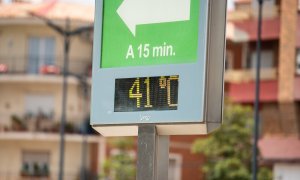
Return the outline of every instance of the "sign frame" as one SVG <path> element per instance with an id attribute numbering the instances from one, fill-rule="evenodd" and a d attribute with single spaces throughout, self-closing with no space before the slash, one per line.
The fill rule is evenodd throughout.
<path id="1" fill-rule="evenodd" d="M 101 60 L 103 13 L 103 0 L 96 1 L 93 55 L 92 80 L 91 119 L 91 124 L 93 128 L 105 136 L 138 136 L 138 125 L 145 124 L 155 124 L 159 135 L 181 135 L 206 134 L 217 128 L 221 125 L 223 113 L 223 89 L 224 59 L 226 16 L 226 7 L 227 1 L 213 0 L 200 0 L 199 26 L 198 35 L 198 57 L 196 63 L 160 65 L 150 66 L 141 66 L 113 68 L 100 68 Z M 148 77 L 159 76 L 168 76 L 171 75 L 179 75 L 179 79 L 178 110 L 174 111 L 117 112 L 114 112 L 114 89 L 115 79 L 122 78 Z"/>

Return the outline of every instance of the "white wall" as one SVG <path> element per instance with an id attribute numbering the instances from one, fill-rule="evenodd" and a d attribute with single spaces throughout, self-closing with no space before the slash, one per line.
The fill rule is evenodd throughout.
<path id="1" fill-rule="evenodd" d="M 61 87 L 61 83 L 56 84 L 46 83 L 2 83 L 0 86 L 0 127 L 2 123 L 3 124 L 7 125 L 10 123 L 10 119 L 11 115 L 16 115 L 22 117 L 26 113 L 25 100 L 27 95 L 36 94 L 36 95 L 41 94 L 48 94 L 54 96 L 54 120 L 59 120 L 61 116 L 62 94 Z M 84 110 L 81 94 L 77 85 L 69 85 L 68 93 L 67 108 L 67 119 L 73 122 L 77 123 L 82 122 L 84 117 L 83 108 Z"/>
<path id="2" fill-rule="evenodd" d="M 22 151 L 38 151 L 49 152 L 50 157 L 50 161 L 49 166 L 51 179 L 56 179 L 58 173 L 59 167 L 58 169 L 59 161 L 59 141 L 40 141 L 36 140 L 30 141 L 9 141 L 3 140 L 5 141 L 0 140 L 0 179 L 19 179 L 20 171 L 22 167 Z M 65 156 L 64 169 L 65 179 L 75 179 L 78 177 L 81 165 L 81 142 L 66 142 L 65 151 Z M 89 158 L 89 151 L 87 156 Z M 87 164 L 89 165 L 89 160 L 88 160 Z"/>
<path id="3" fill-rule="evenodd" d="M 296 164 L 278 163 L 279 164 L 275 164 L 273 174 L 274 172 L 274 180 L 299 180 L 300 178 L 300 163 Z"/>

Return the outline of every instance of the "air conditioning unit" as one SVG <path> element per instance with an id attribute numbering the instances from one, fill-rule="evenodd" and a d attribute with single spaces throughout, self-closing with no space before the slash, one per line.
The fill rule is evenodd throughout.
<path id="1" fill-rule="evenodd" d="M 299 75 L 300 75 L 300 51 L 299 49 L 297 54 L 296 61 L 296 74 Z"/>

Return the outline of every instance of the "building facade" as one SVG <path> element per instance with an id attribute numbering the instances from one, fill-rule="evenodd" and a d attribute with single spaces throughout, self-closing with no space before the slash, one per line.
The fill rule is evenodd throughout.
<path id="1" fill-rule="evenodd" d="M 300 173 L 295 173 L 299 167 L 300 159 L 299 141 L 300 129 L 300 76 L 299 71 L 300 27 L 299 0 L 272 0 L 264 2 L 262 28 L 261 72 L 260 117 L 260 139 L 259 146 L 261 154 L 260 158 L 262 165 L 273 167 L 274 179 L 299 179 Z M 257 53 L 256 54 L 257 32 L 257 16 L 258 8 L 257 1 L 245 0 L 235 0 L 236 10 L 230 13 L 227 31 L 227 40 L 226 72 L 225 76 L 226 82 L 226 93 L 233 102 L 250 105 L 254 105 L 255 72 Z M 288 171 L 292 174 L 290 177 Z"/>
<path id="2" fill-rule="evenodd" d="M 60 138 L 59 134 L 62 109 L 62 93 L 64 49 L 64 40 L 62 36 L 50 28 L 40 19 L 31 15 L 35 13 L 49 19 L 63 28 L 68 17 L 71 29 L 92 24 L 93 20 L 93 7 L 53 2 L 40 4 L 20 3 L 12 3 L 0 5 L 0 148 L 0 179 L 32 179 L 36 178 L 57 179 L 59 169 L 60 145 Z M 83 168 L 87 174 L 98 176 L 100 165 L 104 159 L 105 141 L 102 137 L 89 134 L 84 136 L 84 127 L 88 124 L 89 104 L 89 94 L 84 93 L 90 89 L 90 72 L 92 48 L 91 32 L 87 32 L 71 38 L 70 47 L 68 85 L 66 109 L 66 117 L 67 121 L 65 129 L 66 133 L 65 140 L 64 175 L 65 179 L 79 179 Z M 86 80 L 83 84 L 81 76 Z"/>

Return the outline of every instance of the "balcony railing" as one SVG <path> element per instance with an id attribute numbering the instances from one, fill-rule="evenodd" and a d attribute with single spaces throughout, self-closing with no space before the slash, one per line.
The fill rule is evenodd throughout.
<path id="1" fill-rule="evenodd" d="M 0 73 L 15 74 L 54 74 L 58 75 L 62 74 L 63 66 L 63 57 L 57 57 L 55 58 L 53 63 L 43 63 L 43 61 L 46 62 L 46 60 L 41 60 L 31 61 L 26 57 L 12 57 L 14 56 L 8 57 L 0 56 Z M 85 58 L 87 59 L 81 58 L 71 58 L 70 56 L 69 65 L 69 73 L 70 73 L 78 75 L 90 75 L 91 73 L 91 59 Z"/>
<path id="2" fill-rule="evenodd" d="M 238 70 L 226 70 L 225 73 L 225 82 L 235 83 L 246 82 L 254 81 L 255 79 L 255 71 L 252 69 L 242 69 Z M 266 69 L 261 69 L 261 80 L 275 80 L 277 77 L 277 72 L 276 68 L 268 68 Z"/>
<path id="3" fill-rule="evenodd" d="M 24 176 L 20 174 L 22 173 L 14 172 L 10 172 L 9 170 L 5 172 L 0 172 L 0 179 L 3 180 L 53 180 L 57 179 L 57 172 L 51 172 L 51 175 L 47 176 L 49 177 L 33 176 Z M 80 172 L 76 173 L 64 173 L 64 179 L 69 179 L 73 180 L 76 179 L 80 179 Z M 95 176 L 94 179 L 96 178 Z M 90 176 L 92 176 L 91 174 Z"/>
<path id="4" fill-rule="evenodd" d="M 56 117 L 37 115 L 33 116 L 23 115 L 12 115 L 7 113 L 1 113 L 0 116 L 0 132 L 31 132 L 54 133 L 58 133 L 60 130 L 60 123 L 59 119 L 55 118 Z M 71 134 L 82 134 L 83 130 L 84 130 L 89 134 L 94 134 L 94 132 L 89 125 L 89 123 L 81 118 L 77 119 L 73 119 L 68 118 L 66 123 L 65 128 L 66 133 Z"/>

